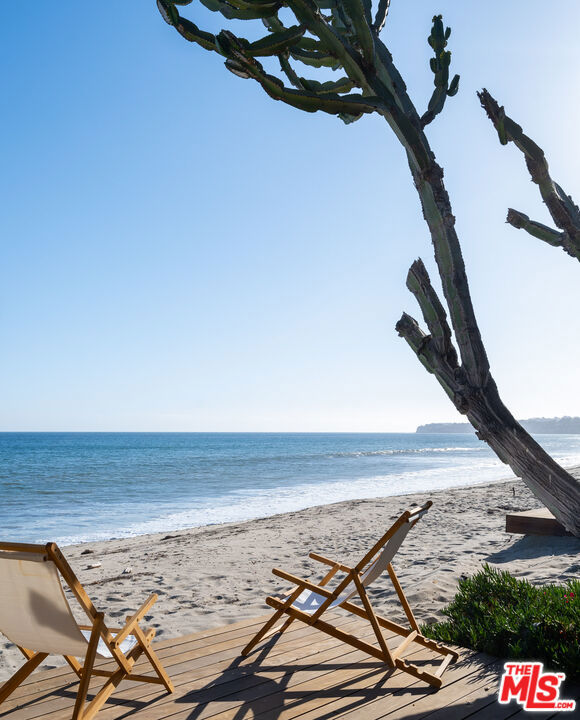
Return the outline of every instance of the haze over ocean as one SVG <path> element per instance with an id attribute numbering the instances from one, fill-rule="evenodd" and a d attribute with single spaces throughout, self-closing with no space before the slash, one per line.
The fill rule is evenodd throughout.
<path id="1" fill-rule="evenodd" d="M 429 491 L 508 478 L 511 473 L 475 435 L 458 434 L 266 433 L 0 433 L 0 521 L 6 541 L 71 543 L 168 531 L 203 525 L 243 520 L 351 499 L 377 497 Z M 536 437 L 551 454 L 565 466 L 580 464 L 580 435 L 545 435 Z"/>

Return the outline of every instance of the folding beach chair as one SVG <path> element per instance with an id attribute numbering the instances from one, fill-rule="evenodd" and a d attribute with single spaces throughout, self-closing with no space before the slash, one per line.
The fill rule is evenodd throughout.
<path id="1" fill-rule="evenodd" d="M 405 511 L 376 544 L 372 547 L 355 567 L 350 567 L 313 552 L 308 557 L 331 567 L 318 585 L 276 568 L 272 571 L 275 575 L 296 585 L 295 589 L 281 598 L 267 597 L 265 602 L 276 611 L 241 652 L 246 656 L 262 640 L 275 634 L 284 632 L 295 618 L 383 661 L 391 668 L 397 668 L 435 687 L 441 687 L 443 673 L 449 664 L 457 660 L 459 654 L 451 649 L 421 635 L 418 625 L 392 566 L 391 562 L 409 531 L 428 510 L 433 503 L 429 501 L 418 509 Z M 366 588 L 386 570 L 410 624 L 408 628 L 376 614 L 371 605 Z M 369 621 L 379 646 L 377 646 L 356 637 L 321 619 L 323 612 L 338 607 L 342 608 Z M 442 656 L 443 660 L 433 674 L 422 670 L 402 658 L 402 653 L 414 644 L 426 648 Z M 389 649 L 381 628 L 391 631 L 405 638 L 395 649 Z M 347 574 L 332 591 L 326 586 L 338 571 Z M 356 595 L 362 602 L 362 608 L 349 601 Z M 288 616 L 282 625 L 273 628 L 283 616 Z"/>
<path id="2" fill-rule="evenodd" d="M 120 630 L 105 626 L 103 613 L 97 611 L 56 544 L 38 545 L 0 543 L 0 631 L 21 650 L 27 661 L 0 689 L 0 705 L 49 654 L 63 655 L 80 680 L 72 720 L 91 720 L 123 679 L 163 685 L 169 693 L 175 689 L 151 646 L 155 631 L 140 628 L 139 623 L 158 598 L 154 593 L 145 602 L 126 622 Z M 89 620 L 89 625 L 79 625 L 73 616 L 61 583 L 61 578 L 71 591 Z M 147 656 L 155 673 L 151 676 L 131 673 L 133 666 L 142 653 Z M 86 700 L 91 679 L 96 676 L 107 678 L 104 684 L 87 705 Z M 119 667 L 111 670 L 93 667 L 97 656 L 114 660 Z M 76 658 L 84 659 L 82 666 Z"/>

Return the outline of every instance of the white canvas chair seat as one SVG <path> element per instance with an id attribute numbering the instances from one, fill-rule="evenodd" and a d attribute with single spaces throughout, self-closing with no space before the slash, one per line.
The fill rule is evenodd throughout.
<path id="1" fill-rule="evenodd" d="M 294 589 L 281 598 L 267 597 L 265 602 L 276 611 L 241 652 L 246 656 L 262 640 L 277 632 L 283 633 L 294 620 L 299 620 L 383 661 L 390 667 L 399 669 L 438 688 L 442 683 L 442 675 L 447 666 L 458 658 L 458 653 L 423 636 L 415 619 L 391 563 L 409 531 L 429 509 L 433 503 L 429 502 L 415 510 L 406 510 L 376 544 L 371 548 L 357 565 L 353 567 L 329 559 L 317 553 L 310 553 L 310 558 L 329 566 L 329 570 L 319 583 L 304 580 L 274 567 L 273 574 L 296 585 Z M 376 614 L 372 607 L 366 589 L 386 571 L 410 624 L 408 628 Z M 369 621 L 377 641 L 375 645 L 347 633 L 321 617 L 327 610 L 339 607 Z M 434 673 L 426 671 L 402 659 L 402 653 L 414 644 L 427 648 L 444 658 Z M 397 648 L 390 650 L 383 634 L 384 628 L 404 637 Z M 274 627 L 284 615 L 288 617 L 280 627 Z M 356 596 L 362 603 L 362 607 L 350 601 Z M 341 573 L 346 576 L 336 583 L 336 576 Z M 334 579 L 335 583 L 334 591 L 327 584 Z"/>
<path id="2" fill-rule="evenodd" d="M 385 571 L 397 552 L 411 527 L 411 522 L 407 521 L 399 527 L 395 533 L 387 542 L 377 559 L 369 565 L 368 569 L 362 574 L 360 579 L 363 587 L 367 587 Z M 292 603 L 292 607 L 310 615 L 318 611 L 328 598 L 312 590 L 304 590 Z M 357 587 L 352 580 L 335 600 L 328 605 L 329 610 L 340 606 L 357 594 Z"/>
<path id="3" fill-rule="evenodd" d="M 138 642 L 137 638 L 132 635 L 127 636 L 118 646 L 120 651 L 125 655 L 131 651 L 136 646 Z M 113 658 L 113 655 L 105 642 L 100 638 L 98 643 L 96 652 L 100 657 L 107 658 Z M 91 634 L 90 630 L 81 630 L 83 635 L 88 644 Z M 114 639 L 117 633 L 111 633 Z"/>
<path id="4" fill-rule="evenodd" d="M 110 629 L 105 625 L 103 614 L 97 611 L 55 543 L 42 546 L 7 543 L 0 543 L 0 632 L 18 647 L 28 660 L 0 689 L 0 705 L 49 654 L 63 655 L 79 678 L 80 683 L 72 719 L 77 720 L 91 720 L 124 677 L 163 685 L 168 692 L 173 692 L 173 686 L 150 644 L 156 632 L 140 628 L 139 623 L 157 599 L 153 593 L 135 614 L 127 619 L 123 629 Z M 96 656 L 116 661 L 117 669 L 108 671 L 101 668 L 94 673 L 109 678 L 90 703 L 85 702 Z M 134 675 L 131 671 L 135 662 L 144 653 L 148 658 L 157 676 Z M 79 625 L 63 589 L 62 580 L 66 584 L 88 621 L 88 625 Z"/>

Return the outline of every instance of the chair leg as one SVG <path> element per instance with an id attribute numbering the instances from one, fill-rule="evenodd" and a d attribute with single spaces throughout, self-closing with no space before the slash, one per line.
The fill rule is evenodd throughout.
<path id="1" fill-rule="evenodd" d="M 285 632 L 295 619 L 296 618 L 289 617 L 285 622 L 280 628 L 278 632 L 281 634 Z"/>
<path id="2" fill-rule="evenodd" d="M 268 620 L 256 634 L 249 643 L 245 646 L 241 652 L 242 657 L 248 655 L 251 651 L 262 639 L 281 617 L 284 613 L 284 608 L 276 611 L 272 617 Z"/>
<path id="3" fill-rule="evenodd" d="M 125 669 L 120 667 L 105 683 L 90 702 L 85 708 L 82 720 L 92 720 L 100 709 L 122 681 L 123 679 L 127 677 L 128 673 Z M 126 659 L 130 670 L 143 652 L 143 648 L 138 644 L 127 654 Z M 152 630 L 144 637 L 151 639 Z"/>
<path id="4" fill-rule="evenodd" d="M 294 620 L 294 618 L 290 617 L 287 620 L 269 630 L 265 635 L 263 635 L 261 639 L 264 640 L 268 639 L 273 636 L 277 634 L 281 635 L 287 630 L 290 625 Z"/>
<path id="5" fill-rule="evenodd" d="M 297 598 L 298 598 L 304 589 L 304 585 L 298 585 L 290 594 L 289 592 L 282 605 L 266 623 L 262 627 L 256 634 L 249 643 L 245 646 L 241 652 L 242 657 L 248 655 L 251 651 L 265 636 Z M 284 631 L 290 623 L 290 620 L 282 626 Z"/>
<path id="6" fill-rule="evenodd" d="M 82 667 L 75 657 L 71 656 L 64 656 L 65 659 L 80 680 L 82 676 Z"/>
<path id="7" fill-rule="evenodd" d="M 42 653 L 38 652 L 31 657 L 19 670 L 0 687 L 0 704 L 9 697 L 12 693 L 36 668 L 48 655 L 48 653 Z"/>
<path id="8" fill-rule="evenodd" d="M 354 574 L 354 581 L 358 591 L 359 596 L 365 608 L 368 619 L 372 627 L 380 647 L 383 653 L 385 662 L 391 667 L 394 667 L 394 659 L 383 636 L 380 626 L 365 589 L 358 575 Z"/>
<path id="9" fill-rule="evenodd" d="M 388 563 L 387 568 L 392 583 L 396 591 L 405 613 L 413 630 L 420 632 L 419 626 L 416 620 L 406 597 L 400 584 L 397 576 L 391 563 Z"/>
<path id="10" fill-rule="evenodd" d="M 81 673 L 81 679 L 73 713 L 72 720 L 82 720 L 84 716 L 83 708 L 85 703 L 88 691 L 95 659 L 104 617 L 102 613 L 98 613 L 91 634 L 87 651 Z"/>
<path id="11" fill-rule="evenodd" d="M 164 668 L 159 658 L 151 646 L 151 642 L 154 635 L 154 631 L 152 631 L 146 636 L 138 625 L 134 627 L 133 634 L 137 639 L 144 653 L 148 658 L 153 668 L 169 693 L 173 693 L 175 689 L 172 682 Z"/>

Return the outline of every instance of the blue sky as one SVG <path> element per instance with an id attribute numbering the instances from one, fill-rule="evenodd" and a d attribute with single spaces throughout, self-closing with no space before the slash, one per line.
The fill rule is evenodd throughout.
<path id="1" fill-rule="evenodd" d="M 383 120 L 368 117 L 349 127 L 330 115 L 302 113 L 268 98 L 257 85 L 227 73 L 220 58 L 184 41 L 160 17 L 153 1 L 125 0 L 121 3 L 3 3 L 0 9 L 3 118 L 0 231 L 4 253 L 0 288 L 3 386 L 0 420 L 1 430 L 356 431 L 411 431 L 421 422 L 461 420 L 444 394 L 393 329 L 403 310 L 420 317 L 404 282 L 409 265 L 420 255 L 435 275 L 431 246 L 401 148 Z M 445 171 L 481 330 L 502 396 L 517 417 L 580 414 L 580 390 L 578 382 L 580 269 L 576 261 L 503 223 L 509 205 L 541 221 L 551 222 L 515 147 L 502 148 L 474 93 L 485 85 L 547 153 L 553 176 L 578 202 L 579 42 L 580 7 L 577 2 L 440 2 L 394 0 L 384 37 L 420 111 L 425 107 L 433 87 L 426 38 L 435 12 L 451 27 L 452 70 L 461 74 L 460 92 L 428 129 L 431 144 Z M 195 3 L 182 11 L 207 30 L 229 27 L 226 20 Z M 234 30 L 255 38 L 260 25 L 236 22 Z"/>

